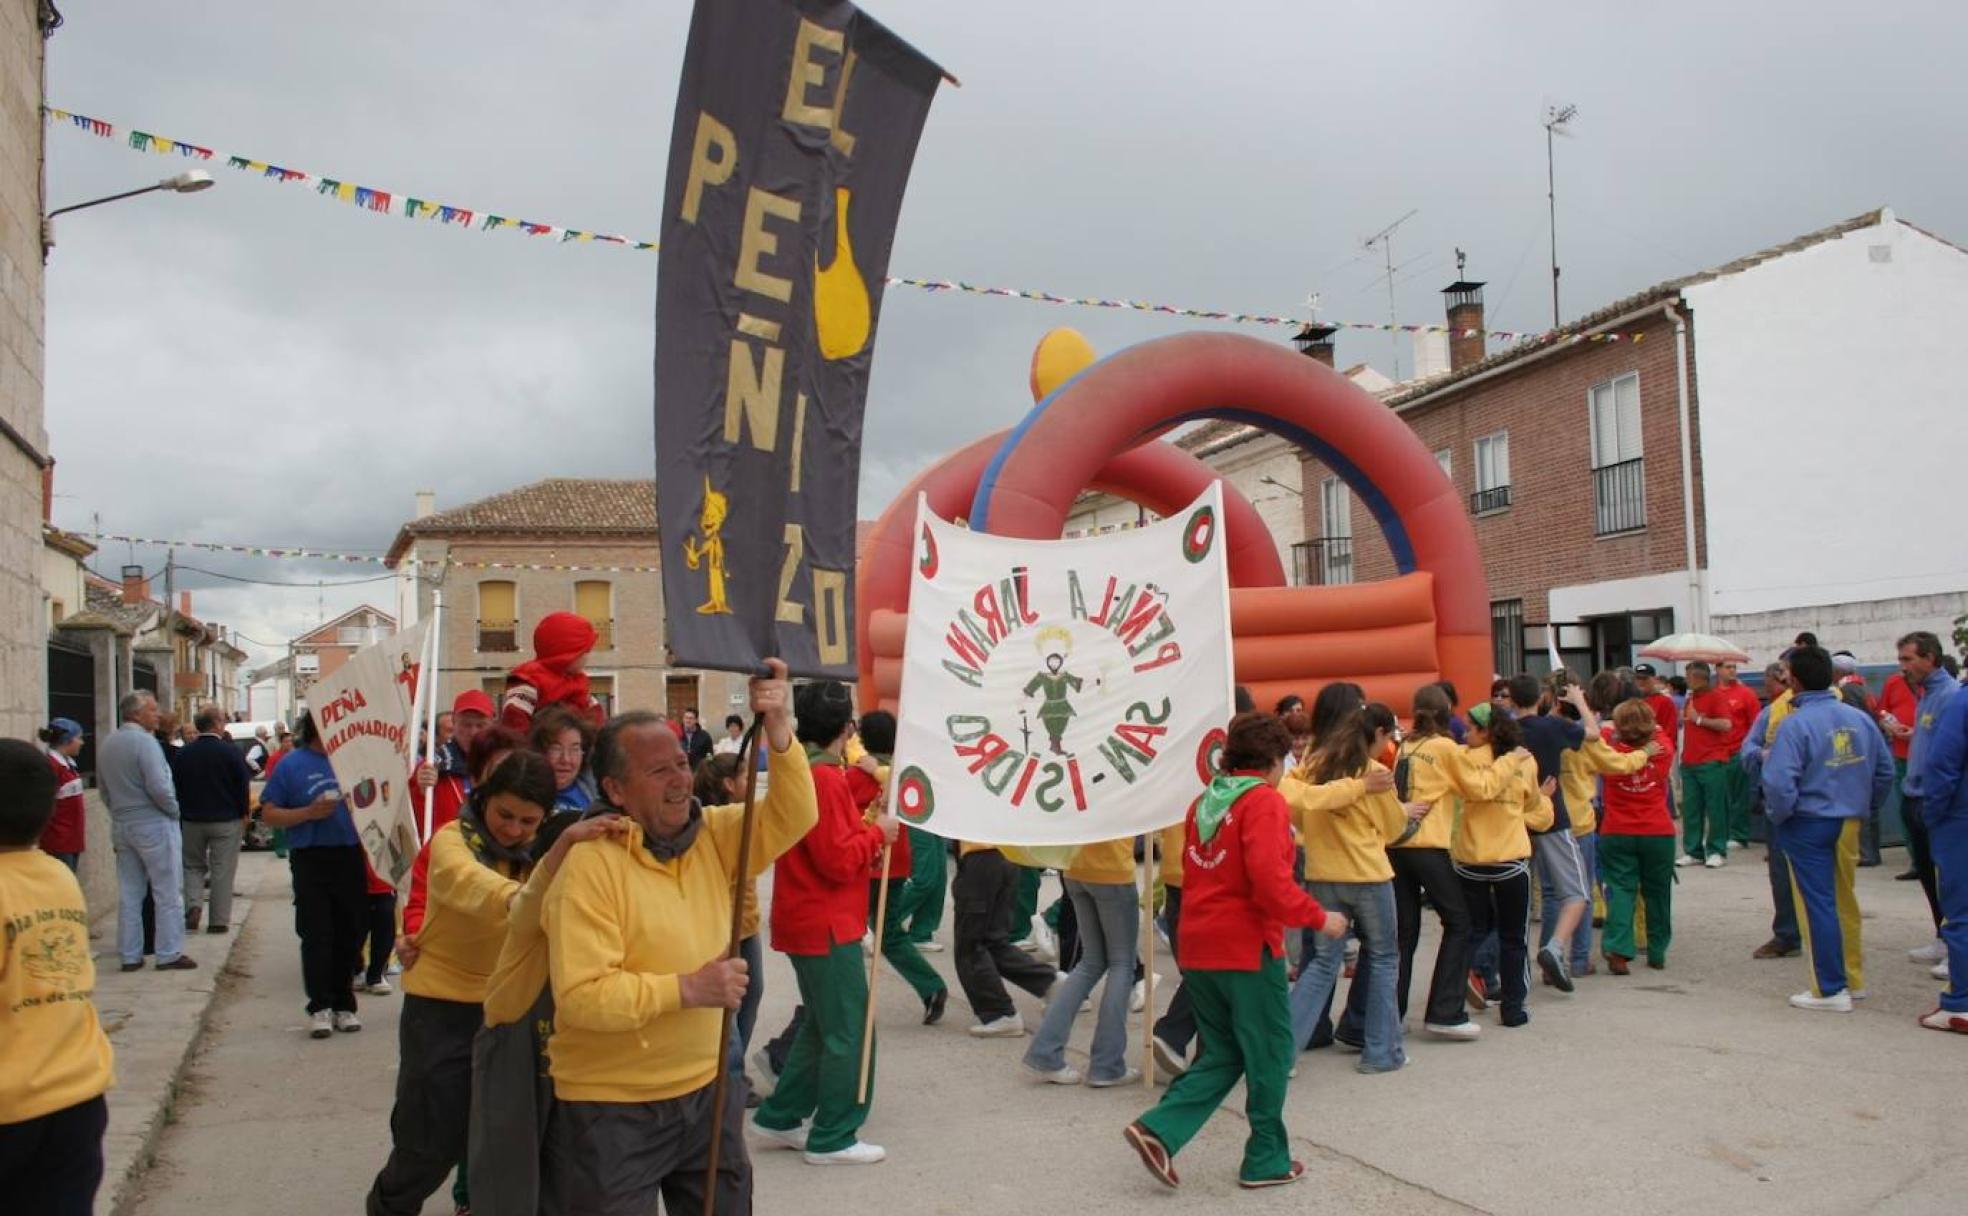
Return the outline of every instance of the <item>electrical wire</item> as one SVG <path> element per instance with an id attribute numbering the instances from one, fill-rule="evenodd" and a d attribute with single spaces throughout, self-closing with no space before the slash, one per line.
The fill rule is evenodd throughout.
<path id="1" fill-rule="evenodd" d="M 188 572 L 201 574 L 237 583 L 288 588 L 322 588 L 352 586 L 396 580 L 399 576 L 393 573 L 365 578 L 342 580 L 283 581 L 252 578 L 228 574 L 182 564 L 177 564 L 176 569 Z"/>

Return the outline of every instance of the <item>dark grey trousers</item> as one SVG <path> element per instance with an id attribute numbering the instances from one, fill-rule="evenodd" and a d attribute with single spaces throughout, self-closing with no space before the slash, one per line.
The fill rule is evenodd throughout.
<path id="1" fill-rule="evenodd" d="M 468 1167 L 473 1216 L 537 1216 L 543 1210 L 541 1181 L 547 1134 L 555 1101 L 545 1051 L 552 1029 L 554 1002 L 548 985 L 524 1019 L 510 1024 L 479 1029 L 472 1047 L 472 1085 Z"/>
<path id="2" fill-rule="evenodd" d="M 464 1154 L 471 1111 L 473 1041 L 483 1023 L 482 1005 L 405 995 L 399 1022 L 400 1061 L 394 1108 L 391 1115 L 392 1151 L 366 1199 L 367 1216 L 418 1216 L 426 1199 L 438 1190 Z"/>
<path id="3" fill-rule="evenodd" d="M 574 1216 L 651 1216 L 660 1196 L 666 1216 L 699 1216 L 703 1212 L 714 1084 L 678 1098 L 646 1103 L 557 1101 L 551 1117 L 546 1168 L 546 1212 Z M 752 1209 L 752 1170 L 745 1141 L 743 1118 L 748 1086 L 741 1075 L 733 1075 L 727 1088 L 715 1205 L 718 1216 L 750 1216 Z"/>

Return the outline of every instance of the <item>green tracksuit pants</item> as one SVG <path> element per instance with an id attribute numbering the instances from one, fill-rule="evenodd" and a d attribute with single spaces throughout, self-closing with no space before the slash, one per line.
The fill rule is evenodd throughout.
<path id="1" fill-rule="evenodd" d="M 807 1152 L 830 1153 L 854 1145 L 870 1106 L 856 1101 L 863 1030 L 868 998 L 867 977 L 858 941 L 834 947 L 825 955 L 789 955 L 805 1015 L 773 1094 L 760 1105 L 755 1116 L 760 1126 L 778 1130 L 794 1129 L 811 1116 Z"/>
<path id="2" fill-rule="evenodd" d="M 920 1000 L 926 1001 L 934 994 L 945 989 L 947 985 L 922 955 L 904 927 L 902 901 L 904 888 L 912 880 L 905 878 L 890 878 L 888 882 L 888 897 L 882 937 L 882 955 L 913 989 Z M 880 897 L 881 880 L 877 879 L 870 883 L 869 912 L 871 929 L 881 904 Z"/>
<path id="3" fill-rule="evenodd" d="M 947 898 L 949 857 L 947 840 L 909 826 L 912 865 L 902 900 L 902 915 L 910 940 L 918 946 L 931 940 L 942 922 Z"/>
<path id="4" fill-rule="evenodd" d="M 1733 828 L 1733 808 L 1737 783 L 1733 774 L 1737 766 L 1728 761 L 1718 760 L 1682 767 L 1683 800 L 1682 805 L 1684 845 L 1687 854 L 1694 857 L 1726 856 Z"/>
<path id="5" fill-rule="evenodd" d="M 1628 959 L 1636 957 L 1635 928 L 1636 896 L 1644 897 L 1646 952 L 1649 962 L 1664 964 L 1672 936 L 1671 909 L 1676 844 L 1672 835 L 1647 836 L 1600 833 L 1598 851 L 1600 872 L 1608 909 L 1602 935 L 1602 951 Z"/>
<path id="6" fill-rule="evenodd" d="M 1190 996 L 1201 1043 L 1201 1054 L 1188 1070 L 1175 1079 L 1158 1105 L 1139 1120 L 1173 1155 L 1193 1139 L 1241 1078 L 1246 1082 L 1246 1114 L 1250 1129 L 1240 1172 L 1242 1180 L 1259 1181 L 1283 1177 L 1291 1167 L 1291 1156 L 1282 1111 L 1294 1054 L 1285 964 L 1281 958 L 1267 958 L 1257 971 L 1185 970 L 1182 981 Z"/>

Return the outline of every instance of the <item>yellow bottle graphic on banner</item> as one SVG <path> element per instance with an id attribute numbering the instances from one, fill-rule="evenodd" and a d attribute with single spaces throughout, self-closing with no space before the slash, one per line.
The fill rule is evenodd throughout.
<path id="1" fill-rule="evenodd" d="M 729 510 L 728 497 L 714 489 L 706 475 L 704 483 L 704 498 L 699 517 L 700 542 L 697 534 L 687 535 L 684 550 L 686 566 L 692 572 L 702 567 L 707 571 L 708 592 L 707 601 L 696 608 L 697 613 L 703 615 L 731 614 L 732 610 L 726 598 L 724 543 L 721 536 L 721 529 Z"/>
<path id="2" fill-rule="evenodd" d="M 871 327 L 871 302 L 865 280 L 855 263 L 849 228 L 850 190 L 836 187 L 835 252 L 833 263 L 823 269 L 816 254 L 814 284 L 814 317 L 819 346 L 824 359 L 832 361 L 848 358 L 862 351 L 868 343 Z"/>

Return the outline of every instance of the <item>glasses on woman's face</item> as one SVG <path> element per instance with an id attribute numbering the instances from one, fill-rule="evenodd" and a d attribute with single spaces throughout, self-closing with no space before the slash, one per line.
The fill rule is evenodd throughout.
<path id="1" fill-rule="evenodd" d="M 547 748 L 545 754 L 551 760 L 559 759 L 578 760 L 583 756 L 583 747 L 578 743 L 572 744 L 553 744 Z"/>

